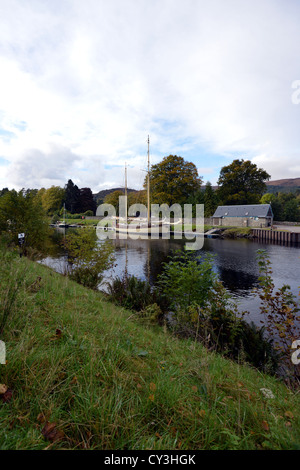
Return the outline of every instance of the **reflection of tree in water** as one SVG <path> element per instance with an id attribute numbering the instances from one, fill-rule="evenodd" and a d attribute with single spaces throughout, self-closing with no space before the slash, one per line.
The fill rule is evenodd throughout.
<path id="1" fill-rule="evenodd" d="M 125 272 L 132 261 L 131 253 L 133 252 L 140 255 L 140 260 L 142 258 L 144 278 L 149 281 L 152 286 L 157 281 L 157 277 L 162 271 L 163 263 L 169 261 L 173 251 L 182 250 L 184 245 L 184 241 L 158 239 L 160 240 L 134 240 L 130 239 L 126 240 L 117 240 L 115 242 L 116 251 L 125 253 L 125 257 L 127 260 L 125 263 Z M 126 255 L 128 251 L 128 257 Z"/>
<path id="2" fill-rule="evenodd" d="M 235 240 L 205 240 L 204 253 L 210 252 L 215 255 L 214 258 L 214 263 L 215 269 L 224 285 L 228 289 L 232 292 L 242 291 L 246 291 L 250 294 L 254 287 L 258 287 L 258 278 L 259 274 L 258 267 L 256 260 L 256 251 L 258 247 L 252 244 L 247 240 L 242 240 L 237 243 Z"/>
<path id="3" fill-rule="evenodd" d="M 158 275 L 162 272 L 164 262 L 169 262 L 171 257 L 174 252 L 178 250 L 182 250 L 184 246 L 184 242 L 177 240 L 167 240 L 151 241 L 151 240 L 147 242 L 148 244 L 148 256 L 144 268 L 145 276 L 149 281 L 152 286 L 156 283 Z"/>
<path id="4" fill-rule="evenodd" d="M 257 247 L 246 241 L 246 243 L 236 243 L 236 241 L 218 240 L 214 240 L 206 239 L 203 249 L 196 253 L 200 258 L 204 258 L 210 252 L 213 256 L 213 261 L 214 269 L 218 274 L 225 287 L 232 292 L 239 292 L 243 291 L 243 297 L 247 291 L 250 295 L 252 289 L 258 285 L 258 268 L 255 260 Z M 155 284 L 158 276 L 162 271 L 163 263 L 169 261 L 175 251 L 184 250 L 185 240 L 165 240 L 161 239 L 157 240 L 128 240 L 115 240 L 117 251 L 128 252 L 127 260 L 127 264 L 130 265 L 132 252 L 138 253 L 143 266 L 144 279 L 148 279 L 151 285 Z"/>
<path id="5" fill-rule="evenodd" d="M 258 276 L 253 275 L 245 272 L 240 271 L 236 271 L 233 269 L 227 269 L 222 267 L 218 267 L 217 271 L 220 279 L 223 283 L 224 287 L 228 289 L 232 292 L 240 291 L 241 290 L 245 290 L 250 292 L 253 288 L 258 286 Z"/>

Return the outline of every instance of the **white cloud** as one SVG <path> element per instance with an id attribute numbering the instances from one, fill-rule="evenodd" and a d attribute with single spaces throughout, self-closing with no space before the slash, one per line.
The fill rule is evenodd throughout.
<path id="1" fill-rule="evenodd" d="M 300 140 L 298 127 L 300 107 L 292 104 L 292 82 L 300 78 L 297 62 L 300 33 L 298 26 L 300 7 L 296 2 L 245 0 L 182 1 L 178 0 L 113 0 L 61 1 L 55 0 L 11 0 L 7 2 L 1 0 L 0 59 L 0 157 L 10 161 L 10 167 L 1 166 L 0 186 L 33 187 L 65 183 L 69 177 L 76 183 L 96 190 L 123 183 L 124 161 L 129 163 L 128 175 L 131 187 L 141 187 L 144 175 L 147 134 L 151 136 L 151 160 L 156 163 L 164 154 L 177 153 L 196 164 L 205 180 L 216 181 L 220 167 L 235 158 L 250 158 L 271 173 L 273 179 L 300 176 L 299 160 Z"/>

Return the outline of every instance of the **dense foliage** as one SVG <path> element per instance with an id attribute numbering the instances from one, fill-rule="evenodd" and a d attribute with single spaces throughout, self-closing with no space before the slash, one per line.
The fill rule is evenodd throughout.
<path id="1" fill-rule="evenodd" d="M 164 269 L 158 280 L 157 284 L 152 288 L 147 281 L 140 280 L 133 276 L 125 276 L 113 280 L 109 287 L 109 297 L 114 303 L 138 312 L 138 318 L 144 321 L 154 321 L 167 324 L 176 335 L 192 338 L 203 343 L 209 350 L 214 350 L 238 361 L 245 361 L 260 369 L 270 373 L 276 373 L 280 357 L 273 347 L 272 342 L 264 337 L 264 329 L 248 323 L 243 318 L 243 314 L 238 314 L 237 306 L 231 301 L 227 292 L 212 269 L 212 257 L 197 258 L 194 253 L 186 252 L 176 252 L 168 263 L 164 263 Z"/>
<path id="2" fill-rule="evenodd" d="M 67 252 L 70 263 L 69 272 L 70 277 L 77 282 L 85 286 L 96 290 L 102 279 L 102 273 L 113 266 L 115 260 L 113 255 L 114 251 L 112 244 L 108 240 L 100 244 L 96 236 L 95 231 L 87 230 L 81 230 L 68 234 L 64 239 L 63 244 Z"/>
<path id="3" fill-rule="evenodd" d="M 272 275 L 272 267 L 266 250 L 258 250 L 257 256 L 260 274 L 259 280 L 260 284 L 259 296 L 261 300 L 261 305 L 260 310 L 265 322 L 268 333 L 274 342 L 275 349 L 280 351 L 286 367 L 285 373 L 291 373 L 291 347 L 293 342 L 298 339 L 298 326 L 300 319 L 300 306 L 297 299 L 292 293 L 289 285 L 284 285 L 280 288 L 276 289 Z"/>
<path id="4" fill-rule="evenodd" d="M 23 233 L 25 234 L 25 242 L 23 246 L 25 251 L 28 247 L 39 249 L 41 249 L 44 245 L 49 233 L 48 223 L 45 212 L 35 192 L 22 190 L 18 192 L 14 190 L 6 192 L 0 199 L 0 231 L 7 233 L 11 242 L 11 243 L 18 244 L 18 234 Z"/>
<path id="5" fill-rule="evenodd" d="M 184 204 L 190 196 L 198 191 L 201 187 L 201 177 L 199 177 L 196 165 L 193 163 L 185 161 L 182 157 L 175 155 L 169 155 L 168 157 L 164 157 L 160 163 L 151 166 L 150 173 L 151 203 L 164 204 L 172 205 L 173 204 Z"/>
<path id="6" fill-rule="evenodd" d="M 240 160 L 236 159 L 230 165 L 224 166 L 221 170 L 218 182 L 219 187 L 218 192 L 219 198 L 223 205 L 254 204 L 258 203 L 266 188 L 265 182 L 271 177 L 265 170 L 258 168 L 256 164 L 251 163 L 251 161 Z"/>
<path id="7" fill-rule="evenodd" d="M 300 222 L 300 189 L 299 191 L 286 193 L 280 192 L 276 194 L 271 193 L 267 193 L 263 195 L 260 201 L 261 204 L 271 203 L 272 209 L 274 216 L 274 221 L 283 221 Z"/>

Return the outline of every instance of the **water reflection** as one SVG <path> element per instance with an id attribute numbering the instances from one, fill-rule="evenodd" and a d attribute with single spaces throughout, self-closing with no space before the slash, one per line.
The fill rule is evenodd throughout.
<path id="1" fill-rule="evenodd" d="M 247 310 L 251 312 L 251 317 L 253 321 L 259 322 L 259 300 L 253 289 L 258 286 L 259 273 L 256 258 L 257 250 L 263 248 L 268 252 L 273 269 L 273 278 L 276 287 L 280 287 L 284 284 L 290 285 L 293 293 L 298 296 L 300 281 L 300 251 L 299 247 L 286 246 L 262 243 L 245 239 L 239 240 L 205 239 L 204 246 L 197 254 L 202 257 L 207 253 L 214 254 L 213 268 L 218 274 L 225 287 L 237 301 L 241 310 Z M 133 240 L 114 240 L 116 252 L 116 266 L 110 270 L 104 273 L 104 281 L 109 281 L 112 277 L 121 276 L 126 272 L 130 275 L 134 275 L 141 279 L 148 280 L 152 285 L 156 283 L 158 274 L 162 272 L 162 263 L 168 261 L 171 254 L 176 251 L 184 249 L 185 240 Z M 61 254 L 45 258 L 42 262 L 63 273 L 66 266 L 66 260 Z"/>

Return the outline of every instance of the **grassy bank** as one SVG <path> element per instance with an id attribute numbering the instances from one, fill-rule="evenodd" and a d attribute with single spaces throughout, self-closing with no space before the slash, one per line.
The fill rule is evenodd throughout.
<path id="1" fill-rule="evenodd" d="M 225 359 L 188 340 L 178 340 L 162 328 L 146 326 L 131 313 L 108 303 L 101 293 L 89 290 L 36 263 L 1 252 L 0 282 L 1 316 L 5 311 L 9 316 L 1 337 L 7 347 L 7 365 L 0 365 L 0 382 L 9 388 L 5 395 L 0 396 L 0 449 L 86 449 L 287 449 L 296 448 L 299 442 L 299 396 L 277 380 L 248 367 Z M 260 388 L 269 389 L 275 397 L 267 398 Z"/>
<path id="2" fill-rule="evenodd" d="M 98 222 L 98 220 L 94 219 L 72 219 L 66 218 L 66 224 L 76 224 L 86 226 L 96 226 Z"/>
<path id="3" fill-rule="evenodd" d="M 252 228 L 248 227 L 228 227 L 230 228 L 225 228 L 225 230 L 222 230 L 222 232 L 221 236 L 225 238 L 250 238 L 251 236 Z"/>

